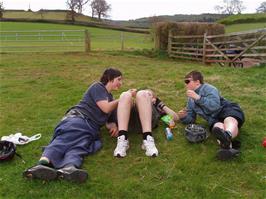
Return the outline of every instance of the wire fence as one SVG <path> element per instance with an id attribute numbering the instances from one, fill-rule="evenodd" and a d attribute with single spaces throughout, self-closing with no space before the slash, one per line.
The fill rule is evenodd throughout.
<path id="1" fill-rule="evenodd" d="M 137 49 L 152 48 L 152 41 L 150 35 L 134 33 L 116 32 L 116 34 L 95 34 L 97 33 L 91 34 L 86 30 L 38 30 L 34 31 L 0 31 L 0 53 L 9 52 L 70 52 L 87 52 L 91 50 L 128 50 Z"/>

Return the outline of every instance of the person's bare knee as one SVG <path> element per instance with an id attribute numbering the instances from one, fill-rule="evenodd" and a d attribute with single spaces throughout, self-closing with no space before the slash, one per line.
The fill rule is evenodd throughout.
<path id="1" fill-rule="evenodd" d="M 224 119 L 225 130 L 230 131 L 232 135 L 232 138 L 234 138 L 238 136 L 239 131 L 238 127 L 238 123 L 237 119 L 236 119 L 232 117 L 228 117 Z"/>
<path id="2" fill-rule="evenodd" d="M 146 90 L 140 90 L 142 91 L 138 91 L 136 95 L 136 102 L 137 104 L 142 101 L 150 101 L 151 103 L 152 99 L 152 96 L 150 92 Z"/>
<path id="3" fill-rule="evenodd" d="M 127 91 L 128 92 L 124 92 L 120 95 L 119 102 L 119 103 L 123 103 L 123 104 L 127 103 L 131 104 L 132 102 L 132 94 L 131 93 Z"/>
<path id="4" fill-rule="evenodd" d="M 218 122 L 214 124 L 213 128 L 216 127 L 217 127 L 224 130 L 225 128 L 223 123 L 222 122 Z"/>
<path id="5" fill-rule="evenodd" d="M 226 123 L 237 126 L 238 125 L 238 121 L 234 118 L 232 117 L 228 117 L 224 119 L 224 123 Z"/>

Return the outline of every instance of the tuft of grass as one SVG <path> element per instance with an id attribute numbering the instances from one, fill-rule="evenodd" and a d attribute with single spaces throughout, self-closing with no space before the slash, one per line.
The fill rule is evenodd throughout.
<path id="1" fill-rule="evenodd" d="M 1 163 L 0 176 L 0 198 L 149 198 L 264 198 L 266 194 L 265 187 L 265 149 L 260 145 L 265 134 L 266 100 L 265 79 L 266 66 L 242 69 L 213 66 L 205 66 L 199 63 L 146 57 L 141 53 L 115 54 L 104 52 L 92 52 L 88 54 L 81 53 L 29 54 L 25 53 L 13 54 L 1 54 L 0 73 L 0 136 L 12 134 L 19 131 L 28 136 L 38 133 L 42 133 L 42 139 L 23 146 L 17 146 L 17 151 L 27 163 L 23 164 L 17 156 L 12 161 Z M 53 134 L 53 129 L 62 117 L 67 109 L 78 102 L 89 85 L 98 79 L 103 71 L 108 66 L 119 68 L 123 73 L 124 80 L 122 89 L 114 94 L 117 99 L 120 93 L 131 88 L 149 87 L 155 90 L 163 101 L 172 108 L 177 111 L 185 106 L 186 102 L 185 91 L 183 80 L 185 74 L 192 70 L 199 70 L 205 75 L 205 81 L 215 85 L 225 97 L 240 104 L 246 115 L 246 120 L 239 137 L 242 143 L 241 156 L 234 160 L 226 162 L 219 161 L 214 157 L 218 148 L 215 139 L 211 136 L 205 142 L 198 144 L 189 144 L 183 136 L 184 125 L 178 123 L 174 131 L 174 141 L 167 141 L 163 132 L 164 128 L 162 122 L 153 132 L 160 155 L 156 158 L 146 157 L 140 146 L 142 141 L 141 134 L 129 134 L 130 146 L 128 156 L 122 159 L 117 159 L 112 156 L 116 143 L 116 139 L 110 137 L 106 129 L 102 127 L 101 132 L 103 143 L 103 149 L 94 155 L 87 156 L 82 167 L 89 172 L 90 178 L 85 184 L 79 185 L 62 181 L 43 182 L 38 180 L 29 181 L 21 177 L 23 171 L 36 163 L 41 154 L 41 147 L 48 144 Z M 198 122 L 207 125 L 203 120 L 199 118 Z"/>

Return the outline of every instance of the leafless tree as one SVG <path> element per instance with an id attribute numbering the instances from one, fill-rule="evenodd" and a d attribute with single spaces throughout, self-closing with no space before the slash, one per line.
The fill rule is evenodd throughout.
<path id="1" fill-rule="evenodd" d="M 163 18 L 159 16 L 152 16 L 150 17 L 149 18 L 149 22 L 152 24 L 163 21 Z"/>
<path id="2" fill-rule="evenodd" d="M 78 13 L 82 13 L 84 5 L 85 5 L 91 0 L 76 0 L 77 4 L 77 9 Z"/>
<path id="3" fill-rule="evenodd" d="M 67 0 L 67 2 L 66 3 L 68 8 L 70 9 L 70 14 L 69 12 L 71 20 L 73 23 L 75 20 L 75 14 L 76 14 L 75 10 L 77 9 L 77 4 L 78 6 L 77 1 L 78 0 Z"/>
<path id="4" fill-rule="evenodd" d="M 257 13 L 266 13 L 266 1 L 264 2 L 262 2 L 260 6 L 256 9 Z"/>
<path id="5" fill-rule="evenodd" d="M 37 12 L 41 15 L 41 19 L 45 18 L 44 17 L 45 12 L 44 9 L 41 9 Z"/>
<path id="6" fill-rule="evenodd" d="M 217 13 L 218 12 L 220 14 L 224 13 L 223 12 L 223 7 L 218 5 L 217 5 L 214 7 L 214 11 L 215 9 Z"/>
<path id="7" fill-rule="evenodd" d="M 92 15 L 93 17 L 95 13 L 100 21 L 101 17 L 107 17 L 108 15 L 107 16 L 108 11 L 112 10 L 111 9 L 111 5 L 109 4 L 104 0 L 93 0 L 91 3 Z"/>
<path id="8" fill-rule="evenodd" d="M 237 0 L 233 0 L 232 3 L 234 5 L 235 11 L 237 14 L 241 14 L 242 11 L 246 9 L 244 5 L 243 6 L 243 1 Z"/>
<path id="9" fill-rule="evenodd" d="M 4 17 L 3 16 L 3 14 L 4 8 L 2 0 L 0 3 L 0 18 Z"/>
<path id="10" fill-rule="evenodd" d="M 241 13 L 245 8 L 243 4 L 243 1 L 239 0 L 223 0 L 223 5 L 217 5 L 213 8 L 219 13 L 226 14 L 241 14 Z"/>

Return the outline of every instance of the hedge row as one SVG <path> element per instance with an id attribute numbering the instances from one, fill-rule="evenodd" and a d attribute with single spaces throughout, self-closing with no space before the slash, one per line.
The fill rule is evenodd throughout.
<path id="1" fill-rule="evenodd" d="M 184 36 L 189 35 L 204 35 L 205 31 L 209 35 L 214 35 L 223 34 L 225 33 L 225 29 L 224 25 L 215 23 L 208 23 L 188 22 L 182 22 L 178 23 L 172 22 L 159 22 L 154 25 L 153 30 L 155 42 L 155 47 L 156 49 L 165 50 L 167 49 L 168 41 L 168 36 L 170 29 L 174 35 Z"/>

